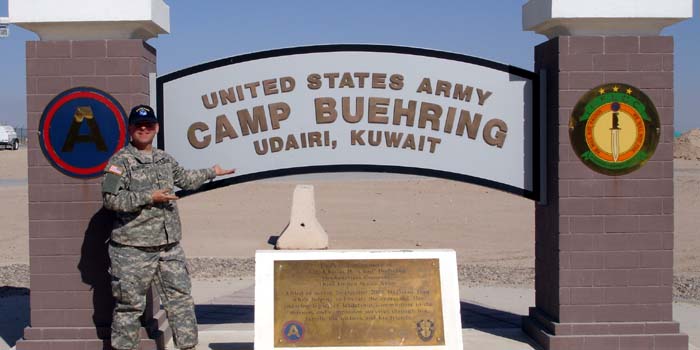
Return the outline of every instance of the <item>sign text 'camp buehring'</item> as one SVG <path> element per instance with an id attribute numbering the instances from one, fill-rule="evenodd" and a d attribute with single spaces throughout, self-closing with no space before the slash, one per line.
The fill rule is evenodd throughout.
<path id="1" fill-rule="evenodd" d="M 439 104 L 414 100 L 392 99 L 384 97 L 355 97 L 343 96 L 339 101 L 332 97 L 318 97 L 314 99 L 315 123 L 319 125 L 334 123 L 340 117 L 344 122 L 371 127 L 371 124 L 398 125 L 462 136 L 475 140 L 480 135 L 489 146 L 502 147 L 506 139 L 508 127 L 505 121 L 497 118 L 486 119 L 480 114 L 453 107 L 445 108 Z M 202 149 L 210 145 L 213 140 L 217 143 L 281 128 L 281 123 L 294 114 L 286 102 L 276 102 L 247 109 L 237 110 L 235 116 L 218 115 L 213 129 L 205 122 L 199 121 L 192 123 L 188 129 L 187 138 L 192 147 Z M 404 75 L 398 74 L 355 72 L 312 74 L 307 75 L 306 88 L 314 91 L 323 87 L 342 89 L 363 88 L 367 85 L 374 89 L 404 90 Z M 295 90 L 296 82 L 292 76 L 277 78 L 236 85 L 201 96 L 203 106 L 207 109 L 263 96 L 287 93 Z M 442 140 L 438 137 L 408 133 L 361 129 L 352 129 L 349 142 L 354 146 L 385 146 L 434 153 Z M 331 138 L 329 131 L 314 131 L 310 130 L 282 137 L 277 136 L 253 141 L 256 154 L 264 155 L 270 152 L 287 151 L 310 147 L 336 147 L 337 141 Z M 493 92 L 467 85 L 425 77 L 415 89 L 416 94 L 429 94 L 484 105 Z"/>

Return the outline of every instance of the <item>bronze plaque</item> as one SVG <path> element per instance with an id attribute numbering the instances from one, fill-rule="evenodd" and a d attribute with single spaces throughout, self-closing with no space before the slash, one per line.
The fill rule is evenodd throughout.
<path id="1" fill-rule="evenodd" d="M 432 346 L 445 345 L 439 267 L 439 259 L 369 259 L 358 260 L 274 261 L 274 321 L 275 347 L 385 346 Z"/>

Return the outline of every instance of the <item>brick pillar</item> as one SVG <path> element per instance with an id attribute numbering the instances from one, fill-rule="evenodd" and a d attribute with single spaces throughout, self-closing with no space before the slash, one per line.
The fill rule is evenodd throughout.
<path id="1" fill-rule="evenodd" d="M 100 89 L 114 96 L 127 112 L 134 104 L 149 103 L 149 87 L 148 74 L 156 71 L 156 55 L 154 49 L 141 40 L 100 40 L 96 41 L 45 41 L 27 42 L 27 103 L 29 136 L 28 155 L 30 282 L 30 300 L 31 316 L 30 327 L 25 328 L 24 339 L 17 343 L 17 350 L 44 349 L 109 349 L 111 317 L 114 304 L 110 289 L 110 280 L 107 270 L 109 263 L 105 242 L 111 229 L 112 215 L 102 208 L 100 178 L 86 180 L 67 176 L 53 168 L 42 152 L 38 140 L 38 127 L 43 110 L 57 94 L 74 87 L 90 87 Z M 141 349 L 156 349 L 156 343 L 163 345 L 165 332 L 159 330 L 168 329 L 156 298 L 150 298 L 150 304 L 146 314 L 149 332 L 143 331 Z"/>
<path id="2" fill-rule="evenodd" d="M 688 336 L 679 333 L 679 324 L 672 319 L 673 245 L 674 216 L 673 163 L 673 37 L 613 37 L 596 36 L 592 37 L 557 37 L 536 47 L 536 70 L 546 69 L 547 73 L 548 155 L 548 206 L 538 205 L 536 209 L 536 305 L 525 319 L 523 328 L 546 349 L 688 349 Z M 651 98 L 658 111 L 662 127 L 660 142 L 653 157 L 639 170 L 628 175 L 613 177 L 593 172 L 581 162 L 570 145 L 568 123 L 573 107 L 586 91 L 604 83 L 625 83 L 639 88 Z"/>

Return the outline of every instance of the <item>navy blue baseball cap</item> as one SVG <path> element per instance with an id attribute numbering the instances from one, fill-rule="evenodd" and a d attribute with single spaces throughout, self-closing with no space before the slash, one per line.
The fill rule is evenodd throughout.
<path id="1" fill-rule="evenodd" d="M 129 124 L 134 125 L 140 123 L 158 123 L 158 120 L 153 110 L 150 106 L 144 105 L 139 105 L 134 107 L 133 107 L 129 115 Z"/>

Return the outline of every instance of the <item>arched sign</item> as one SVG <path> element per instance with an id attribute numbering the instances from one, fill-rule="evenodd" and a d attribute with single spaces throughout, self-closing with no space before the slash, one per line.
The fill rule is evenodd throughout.
<path id="1" fill-rule="evenodd" d="M 207 167 L 215 163 L 237 168 L 237 174 L 210 184 L 209 188 L 269 177 L 312 172 L 368 171 L 426 175 L 476 183 L 533 198 L 537 197 L 538 172 L 537 133 L 534 73 L 498 63 L 458 54 L 403 47 L 364 45 L 330 45 L 284 49 L 244 55 L 206 63 L 163 76 L 157 79 L 158 113 L 162 123 L 159 146 L 174 156 L 183 166 L 193 168 Z"/>

